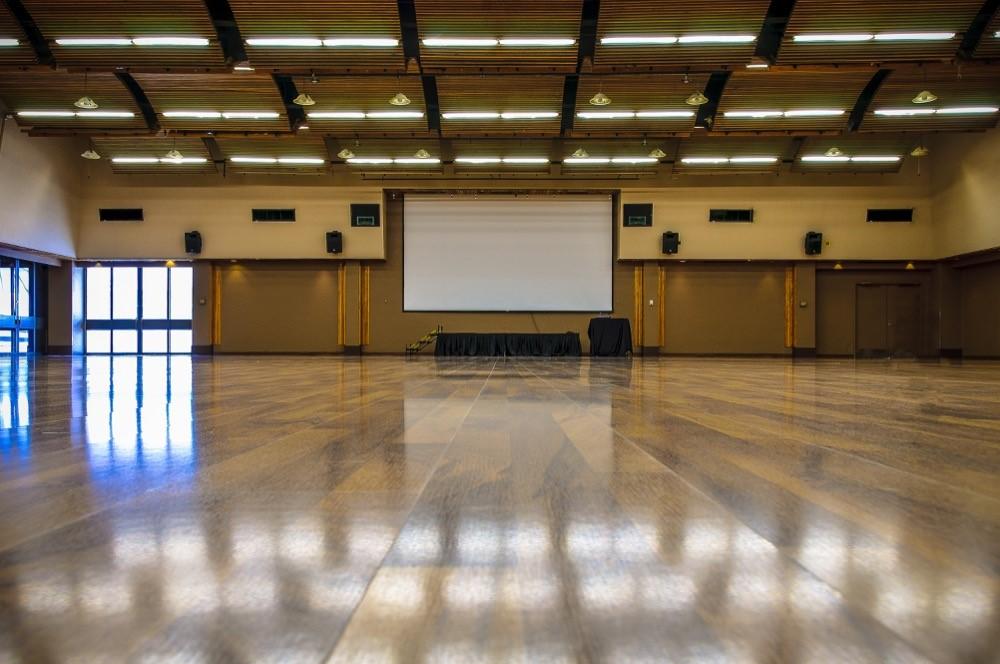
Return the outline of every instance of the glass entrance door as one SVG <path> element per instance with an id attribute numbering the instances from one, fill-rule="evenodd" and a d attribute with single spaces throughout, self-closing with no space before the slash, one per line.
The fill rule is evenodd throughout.
<path id="1" fill-rule="evenodd" d="M 25 355 L 36 352 L 37 340 L 37 332 L 40 327 L 36 298 L 36 284 L 38 277 L 38 267 L 30 262 L 0 256 L 0 356 L 12 356 Z"/>

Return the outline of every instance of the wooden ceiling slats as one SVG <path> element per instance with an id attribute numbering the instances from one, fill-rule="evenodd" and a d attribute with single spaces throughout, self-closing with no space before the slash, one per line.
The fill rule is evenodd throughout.
<path id="1" fill-rule="evenodd" d="M 976 58 L 983 58 L 1000 59 L 1000 37 L 996 36 L 1000 30 L 1000 12 L 999 10 L 984 32 L 979 46 L 975 52 Z"/>
<path id="2" fill-rule="evenodd" d="M 19 111 L 79 111 L 72 104 L 86 93 L 100 105 L 99 111 L 127 111 L 136 114 L 133 118 L 100 119 L 64 118 L 24 118 L 15 116 L 19 125 L 26 127 L 70 129 L 98 132 L 105 129 L 144 129 L 146 125 L 133 99 L 124 86 L 113 74 L 101 73 L 90 74 L 86 77 L 81 73 L 53 70 L 8 72 L 0 76 L 0 96 L 13 114 Z"/>
<path id="3" fill-rule="evenodd" d="M 424 117 L 409 119 L 354 119 L 344 120 L 307 118 L 311 130 L 342 136 L 421 136 L 429 134 L 426 116 L 426 108 L 421 81 L 418 77 L 410 76 L 393 77 L 389 76 L 320 76 L 317 83 L 313 83 L 310 77 L 298 77 L 294 79 L 298 91 L 307 93 L 316 101 L 316 105 L 304 109 L 307 114 L 313 112 L 358 111 L 360 112 L 416 111 L 425 113 Z M 411 103 L 405 106 L 392 106 L 388 100 L 400 91 L 410 99 Z"/>
<path id="4" fill-rule="evenodd" d="M 788 25 L 778 59 L 778 64 L 794 64 L 844 62 L 939 61 L 953 59 L 961 41 L 962 34 L 969 26 L 982 4 L 982 0 L 834 0 L 797 0 Z M 795 34 L 822 33 L 875 33 L 879 32 L 956 32 L 956 38 L 947 41 L 828 43 L 822 44 L 794 42 Z"/>
<path id="5" fill-rule="evenodd" d="M 457 76 L 437 76 L 440 113 L 483 111 L 490 112 L 535 111 L 561 112 L 563 81 L 561 77 L 540 76 L 469 77 Z M 442 118 L 441 127 L 443 136 L 549 136 L 558 135 L 560 127 L 560 118 L 529 120 L 478 119 L 468 120 L 450 120 Z"/>
<path id="6" fill-rule="evenodd" d="M 112 171 L 121 174 L 209 174 L 217 172 L 206 147 L 201 139 L 180 137 L 175 138 L 152 137 L 137 141 L 133 138 L 117 137 L 96 137 L 91 141 L 98 153 L 111 164 Z M 199 157 L 208 160 L 202 164 L 130 164 L 114 163 L 112 159 L 118 157 L 162 157 L 172 149 L 178 150 L 186 157 Z"/>
<path id="7" fill-rule="evenodd" d="M 696 113 L 698 108 L 684 103 L 692 93 L 704 91 L 708 78 L 705 74 L 691 74 L 685 83 L 685 76 L 677 74 L 658 74 L 652 75 L 609 76 L 594 75 L 581 77 L 577 94 L 576 112 L 655 111 L 683 111 Z M 689 132 L 694 128 L 695 119 L 694 115 L 688 118 L 670 119 L 630 119 L 616 120 L 575 118 L 573 136 L 605 136 L 644 133 L 652 135 L 666 135 L 679 132 Z M 604 106 L 590 105 L 589 100 L 600 91 L 611 98 L 611 104 Z"/>
<path id="8" fill-rule="evenodd" d="M 21 43 L 15 47 L 0 47 L 0 65 L 29 65 L 35 63 L 34 54 L 20 26 L 4 4 L 0 3 L 0 39 L 16 39 Z"/>
<path id="9" fill-rule="evenodd" d="M 937 131 L 984 130 L 997 126 L 998 114 L 976 115 L 937 115 L 910 117 L 887 117 L 874 115 L 874 110 L 889 108 L 922 108 L 912 103 L 912 98 L 923 90 L 930 90 L 940 98 L 936 102 L 924 106 L 934 108 L 980 106 L 1000 107 L 1000 74 L 990 69 L 982 68 L 950 68 L 943 70 L 938 69 L 924 73 L 894 71 L 885 81 L 876 95 L 860 128 L 863 132 Z"/>

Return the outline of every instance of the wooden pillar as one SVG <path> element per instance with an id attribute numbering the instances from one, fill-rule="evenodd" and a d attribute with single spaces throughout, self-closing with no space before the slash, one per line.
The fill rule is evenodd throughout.
<path id="1" fill-rule="evenodd" d="M 338 341 L 344 348 L 345 354 L 360 354 L 367 328 L 367 317 L 361 314 L 367 307 L 362 306 L 363 296 L 367 298 L 365 271 L 359 261 L 346 261 L 341 264 L 338 281 Z"/>
<path id="2" fill-rule="evenodd" d="M 797 356 L 815 356 L 816 352 L 816 275 L 815 262 L 805 262 L 794 265 L 794 327 L 793 354 Z"/>
<path id="3" fill-rule="evenodd" d="M 789 266 L 784 269 L 784 344 L 785 348 L 794 349 L 795 329 L 795 309 L 794 267 Z"/>
<path id="4" fill-rule="evenodd" d="M 661 311 L 661 301 L 659 293 L 660 267 L 659 262 L 648 262 L 643 265 L 643 306 L 644 310 L 643 319 L 644 330 L 642 336 L 643 341 L 642 348 L 644 355 L 658 355 L 660 351 L 661 341 L 660 325 Z"/>
<path id="5" fill-rule="evenodd" d="M 636 262 L 633 268 L 633 303 L 634 319 L 633 323 L 634 347 L 637 349 L 642 349 L 644 345 L 644 315 L 645 309 L 643 295 L 643 283 L 644 267 L 642 262 Z"/>

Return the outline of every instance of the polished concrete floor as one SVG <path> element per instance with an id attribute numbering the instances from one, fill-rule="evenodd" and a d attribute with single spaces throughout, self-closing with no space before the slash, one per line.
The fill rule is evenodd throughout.
<path id="1" fill-rule="evenodd" d="M 1000 363 L 948 363 L 686 359 L 618 361 L 232 357 L 210 359 L 96 358 L 0 362 L 0 662 L 147 662 L 990 662 L 1000 654 Z"/>

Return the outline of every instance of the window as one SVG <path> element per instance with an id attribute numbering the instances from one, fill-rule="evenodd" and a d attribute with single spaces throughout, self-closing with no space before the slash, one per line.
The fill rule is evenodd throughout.
<path id="1" fill-rule="evenodd" d="M 86 352 L 90 354 L 111 353 L 115 354 L 190 353 L 192 345 L 192 313 L 193 267 L 115 265 L 111 267 L 95 266 L 86 268 Z"/>

